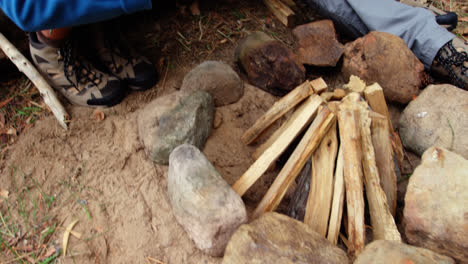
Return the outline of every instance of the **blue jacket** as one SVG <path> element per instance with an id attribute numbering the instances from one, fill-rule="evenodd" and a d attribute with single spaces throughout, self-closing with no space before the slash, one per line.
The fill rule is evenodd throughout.
<path id="1" fill-rule="evenodd" d="M 9 18 L 24 31 L 37 31 L 47 29 L 66 27 L 96 22 L 113 18 L 121 15 L 152 8 L 151 0 L 0 0 L 0 7 Z"/>

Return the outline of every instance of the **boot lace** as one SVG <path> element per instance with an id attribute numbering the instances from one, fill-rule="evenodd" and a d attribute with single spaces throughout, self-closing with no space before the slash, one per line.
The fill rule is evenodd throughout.
<path id="1" fill-rule="evenodd" d="M 59 51 L 59 52 L 63 59 L 64 65 L 64 73 L 67 80 L 71 83 L 77 88 L 81 85 L 85 85 L 91 83 L 97 86 L 102 80 L 102 75 L 94 71 L 89 63 L 86 63 L 86 60 L 84 58 L 76 56 L 74 52 L 74 48 L 73 44 L 71 40 L 67 40 Z M 73 75 L 77 76 L 76 77 L 76 84 L 72 79 Z"/>
<path id="2" fill-rule="evenodd" d="M 467 84 L 468 73 L 468 69 L 465 65 L 465 63 L 468 63 L 468 54 L 465 52 L 458 52 L 453 45 L 452 40 L 442 47 L 436 56 L 435 60 L 440 63 L 440 64 L 449 74 L 450 79 L 454 82 L 454 84 L 462 88 L 465 88 Z M 461 69 L 458 72 L 457 68 Z M 457 73 L 460 72 L 461 74 Z"/>

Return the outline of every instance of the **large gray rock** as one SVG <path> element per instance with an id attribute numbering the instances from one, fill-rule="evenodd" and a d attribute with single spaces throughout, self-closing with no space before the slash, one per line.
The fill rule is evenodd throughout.
<path id="1" fill-rule="evenodd" d="M 357 258 L 354 262 L 354 264 L 373 264 L 377 263 L 382 264 L 394 264 L 398 263 L 405 264 L 455 264 L 454 260 L 448 257 L 438 254 L 427 249 L 412 246 L 402 243 L 391 241 L 381 240 L 377 240 L 366 246 L 363 252 L 359 254 Z"/>
<path id="2" fill-rule="evenodd" d="M 197 91 L 190 94 L 184 93 L 175 93 L 156 99 L 145 107 L 138 115 L 138 127 L 139 137 L 144 147 L 147 154 L 156 164 L 168 165 L 169 156 L 173 149 L 182 144 L 186 143 L 194 145 L 202 149 L 211 132 L 214 115 L 214 107 L 211 95 L 203 91 Z"/>
<path id="3" fill-rule="evenodd" d="M 199 249 L 212 256 L 222 256 L 226 246 L 232 235 L 239 226 L 247 221 L 247 215 L 244 203 L 240 197 L 221 176 L 203 154 L 194 146 L 185 144 L 178 147 L 171 153 L 169 162 L 168 185 L 168 194 L 173 211 L 176 218 Z"/>
<path id="4" fill-rule="evenodd" d="M 413 96 L 419 94 L 419 88 L 423 85 L 422 81 L 425 76 L 424 70 L 424 66 L 410 50 L 402 39 L 389 33 L 379 32 L 371 32 L 365 36 L 345 45 L 345 49 L 342 70 L 346 80 L 352 75 L 358 76 L 368 84 L 376 82 L 382 86 L 386 100 L 402 103 L 407 103 L 412 100 Z"/>
<path id="5" fill-rule="evenodd" d="M 422 164 L 417 167 L 409 181 L 405 198 L 404 219 L 405 233 L 409 243 L 432 250 L 438 253 L 452 257 L 461 263 L 468 263 L 468 161 L 460 156 L 443 148 L 432 147 L 425 152 L 422 158 Z"/>
<path id="6" fill-rule="evenodd" d="M 222 264 L 273 263 L 277 264 L 296 263 L 310 263 L 319 264 L 323 263 L 332 264 L 344 264 L 349 263 L 349 259 L 344 251 L 334 245 L 314 231 L 307 225 L 296 220 L 280 214 L 271 212 L 265 214 L 258 219 L 247 225 L 242 225 L 233 236 L 226 249 Z"/>
<path id="7" fill-rule="evenodd" d="M 237 102 L 243 95 L 244 91 L 244 86 L 242 81 L 236 72 L 228 65 L 222 62 L 214 61 L 205 61 L 196 67 L 185 76 L 181 88 L 182 91 L 186 91 L 203 90 L 211 94 L 214 100 L 215 106 L 223 106 Z"/>
<path id="8" fill-rule="evenodd" d="M 340 43 L 338 41 L 336 37 L 336 32 L 332 20 L 321 20 L 318 21 L 298 26 L 293 31 L 294 36 L 298 39 L 298 46 L 297 55 L 301 63 L 316 66 L 336 66 L 344 51 L 344 46 Z"/>
<path id="9" fill-rule="evenodd" d="M 468 92 L 448 84 L 443 85 L 431 85 L 424 89 L 420 95 L 405 108 L 399 122 L 399 130 L 400 136 L 405 147 L 420 155 L 427 149 L 432 146 L 437 146 L 446 148 L 459 154 L 468 159 Z"/>

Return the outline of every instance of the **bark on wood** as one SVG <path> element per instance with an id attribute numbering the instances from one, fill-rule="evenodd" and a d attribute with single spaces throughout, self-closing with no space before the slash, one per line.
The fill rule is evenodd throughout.
<path id="1" fill-rule="evenodd" d="M 363 102 L 361 105 L 360 114 L 360 127 L 362 146 L 362 162 L 365 179 L 366 193 L 369 206 L 369 210 L 371 218 L 371 224 L 373 228 L 373 236 L 374 240 L 389 240 L 401 242 L 401 237 L 398 231 L 393 217 L 388 206 L 386 196 L 380 184 L 380 178 L 375 159 L 375 154 L 371 134 L 371 119 L 369 115 L 369 110 L 367 110 L 367 103 Z"/>
<path id="2" fill-rule="evenodd" d="M 294 26 L 295 21 L 296 17 L 294 12 L 286 4 L 279 0 L 264 0 L 264 3 L 268 8 L 277 18 L 279 20 L 287 27 L 291 27 Z"/>
<path id="3" fill-rule="evenodd" d="M 269 148 L 283 133 L 287 129 L 296 124 L 297 120 L 302 114 L 306 108 L 310 108 L 312 104 L 321 104 L 315 97 L 310 97 L 304 101 L 294 112 L 288 120 L 278 129 L 271 135 L 269 139 L 259 146 L 253 154 L 252 156 L 256 161 L 265 151 L 265 150 Z M 303 132 L 306 127 L 307 126 L 303 126 L 303 127 L 299 134 Z"/>
<path id="4" fill-rule="evenodd" d="M 395 172 L 395 167 L 393 159 L 392 147 L 388 130 L 388 123 L 385 117 L 376 113 L 372 113 L 371 116 L 372 121 L 371 125 L 372 141 L 375 152 L 375 158 L 380 178 L 380 183 L 385 193 L 390 210 L 393 216 L 395 216 L 397 201 L 397 178 Z"/>
<path id="5" fill-rule="evenodd" d="M 382 87 L 377 83 L 372 84 L 374 85 L 368 86 L 367 86 L 364 92 L 364 94 L 365 98 L 372 110 L 386 117 L 388 121 L 390 131 L 392 132 L 394 131 L 388 109 L 385 99 Z"/>
<path id="6" fill-rule="evenodd" d="M 278 101 L 259 119 L 255 122 L 253 126 L 246 131 L 243 135 L 241 139 L 246 144 L 250 144 L 255 141 L 262 132 L 282 116 L 306 98 L 310 96 L 314 91 L 308 81 L 307 81 L 297 87 L 292 91 Z"/>
<path id="7" fill-rule="evenodd" d="M 302 170 L 298 179 L 296 188 L 293 194 L 287 210 L 287 215 L 295 219 L 303 222 L 305 215 L 306 206 L 310 187 L 311 163 L 311 159 L 310 157 Z"/>
<path id="8" fill-rule="evenodd" d="M 327 133 L 334 122 L 335 116 L 327 107 L 323 107 L 317 115 L 317 116 L 296 148 L 263 198 L 255 210 L 252 217 L 254 219 L 266 212 L 275 210 L 281 201 L 290 186 L 302 169 L 314 150 L 316 150 L 322 140 Z"/>
<path id="9" fill-rule="evenodd" d="M 349 243 L 348 252 L 352 255 L 357 255 L 363 250 L 365 243 L 364 212 L 363 182 L 362 163 L 361 142 L 359 126 L 359 109 L 352 107 L 352 102 L 340 105 L 338 116 L 340 139 L 341 145 L 343 149 L 343 164 L 346 193 L 347 214 L 348 236 Z"/>
<path id="10" fill-rule="evenodd" d="M 329 130 L 321 142 L 318 148 L 312 155 L 312 169 L 310 190 L 307 203 L 304 223 L 308 224 L 314 230 L 323 237 L 326 237 L 330 212 L 333 190 L 333 180 L 336 158 L 338 147 L 338 142 L 335 122 Z"/>
<path id="11" fill-rule="evenodd" d="M 305 126 L 311 122 L 315 113 L 322 102 L 321 98 L 317 95 L 311 95 L 307 102 L 308 102 L 307 107 L 304 107 L 302 111 L 290 126 L 283 131 L 283 132 L 273 144 L 265 150 L 265 151 L 251 166 L 240 178 L 233 186 L 233 188 L 241 197 L 255 182 L 286 149 L 302 130 Z"/>
<path id="12" fill-rule="evenodd" d="M 67 123 L 68 115 L 60 102 L 57 98 L 54 91 L 47 82 L 31 63 L 27 59 L 6 39 L 4 35 L 0 33 L 0 47 L 13 63 L 18 67 L 19 71 L 23 72 L 31 81 L 38 89 L 46 104 L 50 109 L 53 113 L 60 125 L 65 129 L 67 129 Z"/>
<path id="13" fill-rule="evenodd" d="M 335 172 L 332 203 L 327 237 L 329 241 L 336 245 L 338 241 L 338 237 L 340 232 L 342 216 L 343 215 L 344 197 L 345 190 L 343 170 L 343 150 L 341 146 L 340 147 L 338 154 Z"/>

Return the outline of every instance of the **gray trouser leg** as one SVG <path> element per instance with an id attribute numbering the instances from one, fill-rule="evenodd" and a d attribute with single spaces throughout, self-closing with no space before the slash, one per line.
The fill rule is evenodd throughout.
<path id="1" fill-rule="evenodd" d="M 343 17 L 328 15 L 334 21 L 346 25 L 347 21 L 356 21 L 358 18 L 361 23 L 360 29 L 364 25 L 369 31 L 379 31 L 391 33 L 400 37 L 405 41 L 408 46 L 423 63 L 428 70 L 430 68 L 437 53 L 443 45 L 454 38 L 455 36 L 436 23 L 434 16 L 431 12 L 422 8 L 416 8 L 408 6 L 392 0 L 309 0 L 308 2 L 314 4 L 327 14 L 344 14 Z M 343 10 L 343 8 L 349 8 L 353 10 Z"/>

